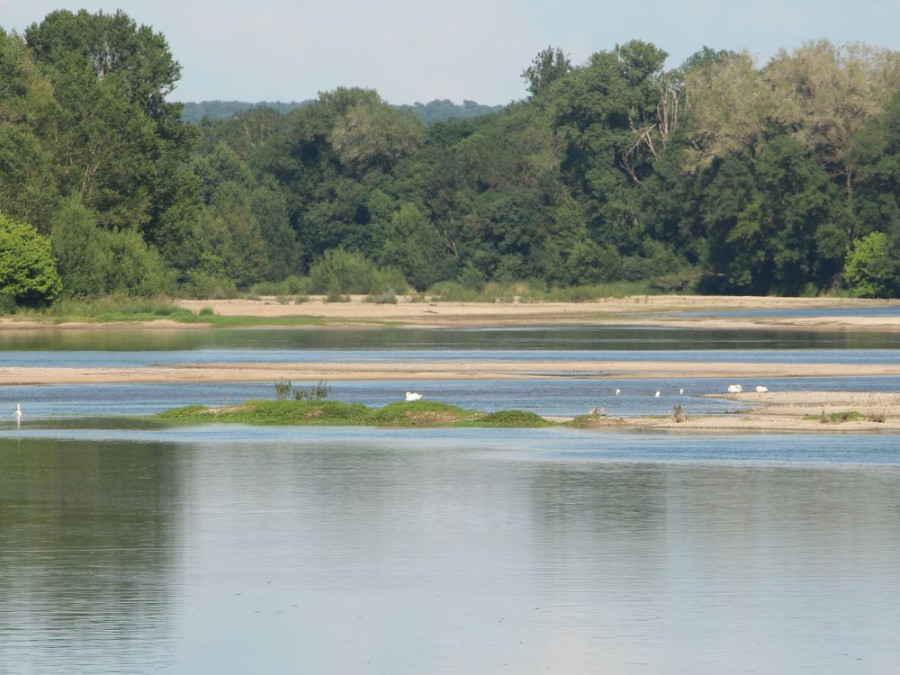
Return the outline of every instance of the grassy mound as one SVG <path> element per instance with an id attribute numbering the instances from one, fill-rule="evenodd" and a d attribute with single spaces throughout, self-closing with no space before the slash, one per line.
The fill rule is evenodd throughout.
<path id="1" fill-rule="evenodd" d="M 518 410 L 507 410 L 486 414 L 479 418 L 477 422 L 477 426 L 489 427 L 516 428 L 527 428 L 548 426 L 551 423 L 536 413 Z"/>
<path id="2" fill-rule="evenodd" d="M 370 414 L 370 409 L 363 405 L 332 401 L 285 400 L 281 401 L 258 400 L 245 402 L 239 405 L 225 408 L 208 408 L 204 406 L 188 406 L 159 413 L 156 417 L 165 420 L 226 422 L 269 425 L 297 425 L 304 424 L 339 425 L 366 424 Z"/>
<path id="3" fill-rule="evenodd" d="M 370 423 L 379 426 L 444 426 L 478 419 L 479 413 L 449 404 L 429 401 L 417 401 L 413 402 L 397 402 L 372 411 Z"/>
<path id="4" fill-rule="evenodd" d="M 398 402 L 374 409 L 361 404 L 316 400 L 253 400 L 229 407 L 212 408 L 195 405 L 165 411 L 153 416 L 156 420 L 184 422 L 218 422 L 272 425 L 331 425 L 335 426 L 358 425 L 389 427 L 432 427 L 447 426 L 492 427 L 536 427 L 551 424 L 537 414 L 520 411 L 502 411 L 486 414 L 444 403 L 430 401 Z"/>

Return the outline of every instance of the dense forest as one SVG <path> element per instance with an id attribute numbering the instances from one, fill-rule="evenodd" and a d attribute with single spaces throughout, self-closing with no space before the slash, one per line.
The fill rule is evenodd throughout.
<path id="1" fill-rule="evenodd" d="M 307 292 L 335 293 L 424 290 L 444 281 L 472 288 L 490 282 L 526 281 L 546 289 L 627 280 L 666 290 L 746 294 L 898 296 L 900 278 L 900 54 L 857 44 L 842 47 L 820 40 L 783 52 L 761 67 L 748 54 L 703 47 L 677 69 L 665 70 L 666 52 L 649 43 L 630 40 L 574 66 L 561 48 L 548 47 L 522 67 L 528 96 L 494 113 L 427 123 L 415 110 L 390 106 L 373 90 L 340 87 L 286 113 L 261 105 L 197 124 L 184 121 L 182 105 L 168 101 L 181 71 L 163 35 L 123 14 L 57 11 L 18 34 L 0 30 L 0 298 L 5 305 L 42 305 L 61 297 L 95 297 L 103 295 L 228 294 L 266 284 Z"/>

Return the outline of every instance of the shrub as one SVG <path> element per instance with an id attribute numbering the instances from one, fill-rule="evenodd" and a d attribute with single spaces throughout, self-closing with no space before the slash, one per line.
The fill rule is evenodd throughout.
<path id="1" fill-rule="evenodd" d="M 49 304 L 61 293 L 62 285 L 51 251 L 51 243 L 49 238 L 38 233 L 37 229 L 31 225 L 13 221 L 0 214 L 0 292 L 19 305 L 32 306 L 40 306 Z"/>
<path id="2" fill-rule="evenodd" d="M 401 288 L 405 289 L 408 285 L 401 272 L 393 268 L 380 269 L 361 253 L 348 251 L 339 248 L 327 251 L 321 260 L 311 266 L 309 274 L 311 292 L 334 297 L 345 294 L 371 294 L 383 292 L 389 288 Z"/>

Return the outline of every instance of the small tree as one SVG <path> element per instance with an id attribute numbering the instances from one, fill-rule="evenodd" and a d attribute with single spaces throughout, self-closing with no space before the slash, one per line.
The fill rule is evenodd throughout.
<path id="1" fill-rule="evenodd" d="M 898 285 L 898 266 L 895 261 L 886 234 L 879 232 L 874 232 L 857 242 L 847 259 L 844 276 L 847 284 L 853 294 L 860 297 L 891 297 L 896 293 Z"/>
<path id="2" fill-rule="evenodd" d="M 50 239 L 38 233 L 37 229 L 31 225 L 13 221 L 0 214 L 0 294 L 12 299 L 16 304 L 26 306 L 42 306 L 50 303 L 58 296 L 62 289 L 61 281 L 52 256 Z"/>

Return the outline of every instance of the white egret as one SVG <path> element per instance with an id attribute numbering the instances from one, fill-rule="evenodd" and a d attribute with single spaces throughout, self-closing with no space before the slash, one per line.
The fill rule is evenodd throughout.
<path id="1" fill-rule="evenodd" d="M 658 389 L 653 396 L 657 398 L 660 397 L 661 393 Z"/>
<path id="2" fill-rule="evenodd" d="M 422 398 L 422 394 L 413 392 L 406 391 L 405 397 L 407 402 L 417 401 Z"/>
<path id="3" fill-rule="evenodd" d="M 22 416 L 23 414 L 21 408 L 21 404 L 17 403 L 17 408 L 14 414 L 15 414 L 17 422 L 17 426 L 20 425 Z"/>

